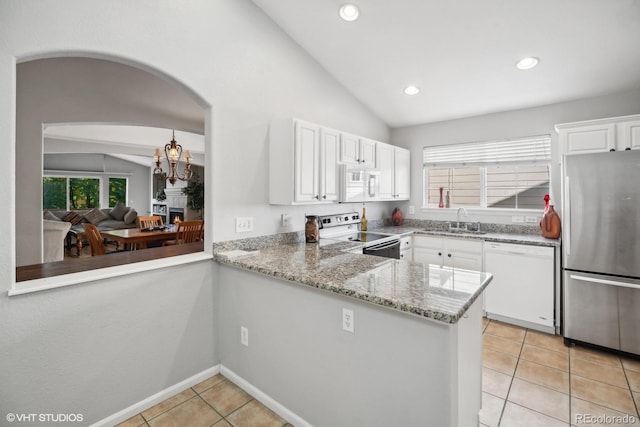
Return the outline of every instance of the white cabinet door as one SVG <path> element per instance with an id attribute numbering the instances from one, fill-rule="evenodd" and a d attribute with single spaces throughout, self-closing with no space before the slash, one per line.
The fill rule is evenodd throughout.
<path id="1" fill-rule="evenodd" d="M 629 121 L 622 124 L 621 128 L 620 143 L 621 149 L 640 149 L 640 120 L 633 121 Z"/>
<path id="2" fill-rule="evenodd" d="M 443 264 L 444 238 L 440 237 L 419 235 L 414 235 L 412 244 L 413 248 L 413 261 L 428 264 L 434 264 L 442 266 Z"/>
<path id="3" fill-rule="evenodd" d="M 319 184 L 318 180 L 319 164 L 319 139 L 320 129 L 318 126 L 300 121 L 295 122 L 295 141 L 294 145 L 295 159 L 295 195 L 294 200 L 297 202 L 313 202 L 319 200 Z"/>
<path id="4" fill-rule="evenodd" d="M 395 147 L 395 197 L 398 200 L 410 200 L 410 151 L 406 149 L 398 147 Z"/>
<path id="5" fill-rule="evenodd" d="M 367 167 L 376 167 L 376 150 L 377 142 L 369 139 L 361 138 L 360 141 L 360 164 Z"/>
<path id="6" fill-rule="evenodd" d="M 446 266 L 477 271 L 483 271 L 483 240 L 458 239 L 448 238 L 445 241 L 444 262 Z"/>
<path id="7" fill-rule="evenodd" d="M 640 115 L 627 116 L 561 124 L 555 126 L 559 136 L 561 155 L 603 152 L 615 150 L 620 151 L 627 150 L 640 149 Z"/>
<path id="8" fill-rule="evenodd" d="M 342 132 L 340 136 L 340 162 L 351 165 L 360 165 L 360 139 L 358 136 Z"/>
<path id="9" fill-rule="evenodd" d="M 561 145 L 564 149 L 564 154 L 576 154 L 608 151 L 616 147 L 615 135 L 616 133 L 615 124 L 600 124 L 598 125 L 577 127 L 572 129 L 565 129 L 560 131 L 560 137 Z"/>
<path id="10" fill-rule="evenodd" d="M 340 136 L 339 132 L 331 129 L 321 128 L 320 157 L 320 189 L 319 193 L 322 201 L 338 201 L 339 193 L 339 172 L 338 167 L 339 145 Z"/>
<path id="11" fill-rule="evenodd" d="M 395 147 L 389 144 L 379 143 L 376 151 L 378 168 L 380 172 L 379 179 L 379 200 L 393 200 L 395 192 Z"/>
<path id="12" fill-rule="evenodd" d="M 340 140 L 340 161 L 345 164 L 356 166 L 375 167 L 376 157 L 376 141 L 371 140 L 347 133 L 342 132 Z"/>
<path id="13" fill-rule="evenodd" d="M 378 143 L 376 149 L 376 162 L 377 168 L 380 172 L 379 179 L 379 200 L 408 200 L 410 197 L 410 151 L 406 149 L 383 143 Z"/>
<path id="14" fill-rule="evenodd" d="M 413 259 L 414 261 L 450 267 L 466 269 L 477 271 L 483 271 L 483 240 L 460 239 L 415 235 L 413 242 Z"/>

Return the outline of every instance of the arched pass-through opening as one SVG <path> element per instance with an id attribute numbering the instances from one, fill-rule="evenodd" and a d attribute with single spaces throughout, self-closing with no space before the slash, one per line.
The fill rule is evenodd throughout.
<path id="1" fill-rule="evenodd" d="M 127 204 L 136 209 L 142 215 L 153 210 L 152 178 L 151 171 L 153 151 L 143 144 L 138 147 L 130 142 L 114 140 L 113 136 L 101 138 L 72 135 L 46 135 L 45 124 L 120 123 L 142 127 L 174 129 L 202 135 L 201 167 L 200 179 L 210 185 L 210 174 L 205 164 L 211 137 L 211 109 L 209 104 L 193 90 L 179 80 L 150 66 L 124 58 L 105 55 L 69 55 L 61 53 L 23 58 L 16 64 L 16 125 L 15 166 L 16 173 L 15 200 L 15 259 L 18 270 L 25 266 L 40 265 L 44 257 L 43 242 L 43 228 L 33 224 L 43 224 L 43 176 L 45 169 L 63 171 L 62 175 L 85 175 L 93 171 L 108 181 L 110 172 L 116 172 L 127 177 L 129 183 Z M 98 275 L 87 273 L 86 277 L 76 274 L 62 274 L 54 279 L 46 280 L 49 288 L 91 280 Z M 17 281 L 11 290 L 17 293 L 38 285 L 32 281 Z M 111 274 L 122 274 L 149 266 L 124 266 L 111 269 Z M 155 141 L 159 148 L 172 138 L 168 137 Z M 92 158 L 99 155 L 102 159 L 102 170 Z M 210 230 L 205 230 L 205 241 L 211 242 Z M 47 153 L 47 146 L 58 146 L 57 150 Z M 41 191 L 23 192 L 20 188 L 33 188 Z M 114 146 L 111 152 L 100 152 L 110 145 Z M 127 163 L 136 163 L 127 171 Z"/>

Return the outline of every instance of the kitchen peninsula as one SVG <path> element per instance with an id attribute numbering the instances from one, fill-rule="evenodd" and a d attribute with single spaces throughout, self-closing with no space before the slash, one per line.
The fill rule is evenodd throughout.
<path id="1" fill-rule="evenodd" d="M 247 382 L 299 417 L 298 424 L 371 426 L 404 425 L 477 426 L 481 400 L 481 294 L 492 278 L 491 274 L 358 254 L 359 244 L 322 239 L 319 244 L 290 243 L 272 245 L 255 252 L 239 256 L 228 248 L 215 252 L 219 270 L 221 300 L 227 301 L 220 314 L 226 325 L 221 329 L 220 358 L 232 380 Z M 245 332 L 245 346 L 241 342 L 241 327 Z"/>

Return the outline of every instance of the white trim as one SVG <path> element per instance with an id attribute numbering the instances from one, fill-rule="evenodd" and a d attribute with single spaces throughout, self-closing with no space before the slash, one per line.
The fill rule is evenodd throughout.
<path id="1" fill-rule="evenodd" d="M 264 405 L 288 422 L 298 427 L 312 427 L 314 426 L 269 396 L 261 390 L 238 375 L 223 365 L 220 365 L 220 373 Z"/>
<path id="2" fill-rule="evenodd" d="M 106 426 L 113 426 L 123 422 L 132 417 L 197 384 L 219 373 L 221 365 L 219 364 L 197 374 L 167 388 L 143 400 L 128 407 L 91 425 L 91 427 Z"/>
<path id="3" fill-rule="evenodd" d="M 241 388 L 255 399 L 284 419 L 289 423 L 299 427 L 312 427 L 314 426 L 299 416 L 235 373 L 221 364 L 218 364 L 161 391 L 97 422 L 91 425 L 91 427 L 111 426 L 119 424 L 134 416 L 203 381 L 217 374 L 221 374 L 234 384 Z"/>
<path id="4" fill-rule="evenodd" d="M 194 253 L 138 262 L 93 270 L 91 270 L 39 279 L 17 282 L 14 285 L 8 292 L 8 296 L 13 296 L 52 289 L 126 275 L 180 265 L 214 259 L 213 255 L 205 252 Z"/>

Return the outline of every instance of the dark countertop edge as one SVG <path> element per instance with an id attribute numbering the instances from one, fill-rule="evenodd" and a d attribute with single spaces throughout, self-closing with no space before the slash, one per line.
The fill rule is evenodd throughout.
<path id="1" fill-rule="evenodd" d="M 374 297 L 369 294 L 346 289 L 339 285 L 331 282 L 326 283 L 310 280 L 305 280 L 287 277 L 283 274 L 275 270 L 267 270 L 259 268 L 254 268 L 244 263 L 235 261 L 226 257 L 214 255 L 214 259 L 222 264 L 228 265 L 241 270 L 248 271 L 263 275 L 268 277 L 280 279 L 290 283 L 307 286 L 319 290 L 352 298 L 378 306 L 388 308 L 408 314 L 438 322 L 444 324 L 456 324 L 464 315 L 471 306 L 483 292 L 491 281 L 493 277 L 489 272 L 488 275 L 480 286 L 469 298 L 462 308 L 456 313 L 450 313 L 435 311 L 392 300 L 386 298 Z"/>

